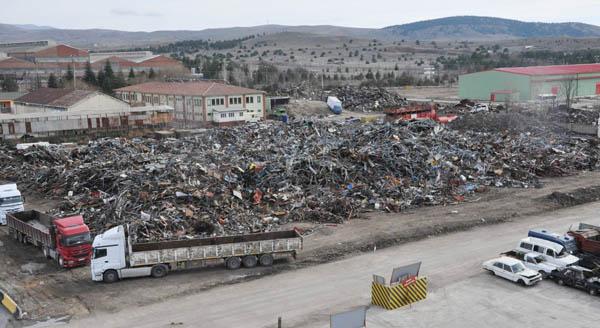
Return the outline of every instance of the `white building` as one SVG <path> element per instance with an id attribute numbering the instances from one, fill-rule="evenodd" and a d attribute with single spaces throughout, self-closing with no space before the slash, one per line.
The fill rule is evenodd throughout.
<path id="1" fill-rule="evenodd" d="M 115 90 L 117 97 L 133 105 L 141 104 L 148 105 L 166 105 L 174 108 L 174 120 L 184 126 L 189 127 L 205 126 L 209 124 L 224 125 L 233 125 L 248 122 L 254 122 L 266 119 L 265 93 L 261 91 L 208 81 L 193 81 L 191 82 L 151 82 L 130 86 Z"/>
<path id="2" fill-rule="evenodd" d="M 41 88 L 14 100 L 12 114 L 42 113 L 57 112 L 64 112 L 95 111 L 100 112 L 110 110 L 127 110 L 131 108 L 129 104 L 118 99 L 99 92 L 93 91 L 65 89 Z"/>

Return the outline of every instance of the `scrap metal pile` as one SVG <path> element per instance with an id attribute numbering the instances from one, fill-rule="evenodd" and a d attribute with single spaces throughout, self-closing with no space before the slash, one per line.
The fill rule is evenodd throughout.
<path id="1" fill-rule="evenodd" d="M 397 212 L 408 208 L 460 201 L 465 195 L 490 186 L 530 187 L 539 185 L 539 177 L 567 175 L 577 170 L 597 170 L 600 149 L 595 141 L 563 136 L 469 132 L 447 129 L 428 121 L 394 124 L 374 124 L 318 122 L 250 125 L 226 129 L 214 129 L 186 139 L 104 139 L 73 149 L 57 146 L 47 148 L 33 147 L 21 152 L 0 144 L 0 179 L 18 181 L 21 189 L 30 189 L 65 199 L 57 210 L 82 213 L 91 229 L 97 234 L 116 224 L 130 223 L 135 238 L 139 241 L 171 239 L 262 231 L 267 231 L 283 223 L 302 221 L 341 222 L 368 210 Z"/>
<path id="2" fill-rule="evenodd" d="M 360 111 L 364 112 L 379 111 L 390 108 L 400 107 L 406 104 L 406 102 L 404 98 L 397 94 L 389 92 L 383 88 L 369 87 L 363 87 L 343 86 L 328 92 L 323 97 L 324 100 L 328 96 L 335 96 L 342 101 L 343 108 L 350 111 Z"/>

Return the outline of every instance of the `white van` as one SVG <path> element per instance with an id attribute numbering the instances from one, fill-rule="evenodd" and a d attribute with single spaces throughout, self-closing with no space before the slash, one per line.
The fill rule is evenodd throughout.
<path id="1" fill-rule="evenodd" d="M 560 268 L 579 263 L 579 258 L 566 252 L 565 248 L 560 244 L 537 238 L 529 237 L 521 240 L 515 251 L 524 254 L 531 253 L 541 255 L 547 262 L 555 265 Z"/>
<path id="2" fill-rule="evenodd" d="M 0 185 L 0 225 L 6 225 L 6 214 L 9 213 L 21 212 L 24 211 L 23 200 L 20 192 L 18 189 L 16 184 L 7 184 L 3 185 Z"/>

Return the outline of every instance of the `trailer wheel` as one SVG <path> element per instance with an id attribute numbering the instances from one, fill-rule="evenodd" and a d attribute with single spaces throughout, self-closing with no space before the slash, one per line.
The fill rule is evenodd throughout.
<path id="1" fill-rule="evenodd" d="M 166 276 L 168 272 L 168 268 L 163 264 L 159 264 L 152 267 L 151 272 L 151 276 L 155 278 L 161 278 Z"/>
<path id="2" fill-rule="evenodd" d="M 248 255 L 250 256 L 245 256 L 242 260 L 243 265 L 247 268 L 251 268 L 256 266 L 258 261 L 257 257 L 253 255 Z"/>
<path id="3" fill-rule="evenodd" d="M 49 251 L 47 247 L 43 247 L 43 253 L 46 258 L 46 259 L 50 259 Z"/>
<path id="4" fill-rule="evenodd" d="M 261 266 L 272 266 L 273 262 L 273 256 L 270 254 L 264 254 L 260 257 L 259 261 Z"/>
<path id="5" fill-rule="evenodd" d="M 239 269 L 241 265 L 242 261 L 240 258 L 241 257 L 231 257 L 226 260 L 226 265 L 228 269 L 233 270 Z"/>
<path id="6" fill-rule="evenodd" d="M 103 281 L 107 283 L 113 283 L 119 280 L 118 273 L 114 270 L 108 270 L 103 273 Z"/>

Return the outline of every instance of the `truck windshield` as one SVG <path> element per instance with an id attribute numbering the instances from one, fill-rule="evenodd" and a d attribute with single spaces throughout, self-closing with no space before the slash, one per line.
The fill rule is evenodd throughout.
<path id="1" fill-rule="evenodd" d="M 91 237 L 89 231 L 88 233 L 84 233 L 76 235 L 70 236 L 66 236 L 62 238 L 62 244 L 65 246 L 72 246 L 91 242 Z"/>
<path id="2" fill-rule="evenodd" d="M 14 196 L 10 197 L 0 198 L 0 206 L 13 205 L 22 203 L 22 199 L 21 196 Z"/>

